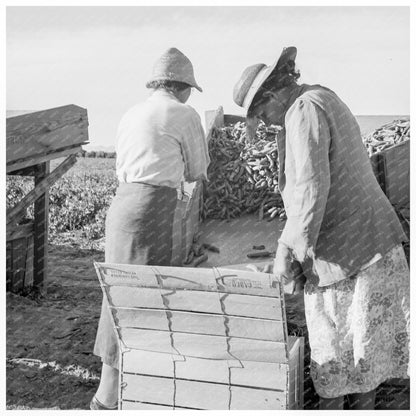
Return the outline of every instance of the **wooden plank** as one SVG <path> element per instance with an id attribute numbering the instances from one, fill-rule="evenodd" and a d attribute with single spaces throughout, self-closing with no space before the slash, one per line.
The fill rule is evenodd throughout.
<path id="1" fill-rule="evenodd" d="M 297 401 L 297 405 L 299 409 L 303 410 L 304 408 L 304 353 L 304 343 L 305 345 L 304 337 L 300 337 L 299 342 L 299 352 L 298 373 L 298 381 L 297 383 L 299 392 L 298 395 L 299 399 Z"/>
<path id="2" fill-rule="evenodd" d="M 238 122 L 245 122 L 246 120 L 247 119 L 243 116 L 237 115 L 224 114 L 224 126 L 226 126 L 231 124 L 233 125 L 237 123 Z"/>
<path id="3" fill-rule="evenodd" d="M 62 107 L 26 114 L 14 117 L 7 118 L 6 123 L 7 145 L 7 163 L 37 155 L 43 154 L 72 145 L 79 145 L 88 141 L 88 125 L 87 110 L 74 105 L 68 105 Z"/>
<path id="4" fill-rule="evenodd" d="M 375 153 L 370 157 L 370 161 L 372 168 L 374 174 L 377 180 L 377 181 L 384 193 L 386 192 L 385 185 L 385 176 L 384 159 L 384 155 L 380 153 Z"/>
<path id="5" fill-rule="evenodd" d="M 119 308 L 112 308 L 115 323 L 118 327 L 125 328 L 152 329 L 156 330 L 186 333 L 225 336 L 281 342 L 285 341 L 284 327 L 283 322 L 264 319 L 260 319 L 239 317 L 221 314 L 204 314 L 186 311 L 168 311 L 163 309 Z"/>
<path id="6" fill-rule="evenodd" d="M 237 385 L 237 386 L 262 388 L 282 390 L 286 389 L 286 383 L 288 368 L 287 364 L 261 362 L 229 360 L 213 360 L 196 358 L 138 350 L 133 349 L 123 353 L 123 372 L 132 374 L 147 375 L 176 378 L 187 380 L 195 380 Z"/>
<path id="7" fill-rule="evenodd" d="M 44 196 L 50 186 L 51 186 L 67 171 L 76 163 L 76 155 L 71 155 L 49 174 L 49 168 L 47 173 L 39 173 L 35 178 L 35 188 L 31 191 L 14 207 L 8 210 L 6 220 L 7 224 L 13 224 L 17 222 L 25 212 L 28 207 L 37 200 L 40 199 L 37 203 L 39 207 L 44 206 L 46 200 Z M 45 162 L 44 166 L 50 162 Z M 35 223 L 36 225 L 36 218 Z"/>
<path id="8" fill-rule="evenodd" d="M 253 389 L 237 387 L 232 386 L 231 389 L 231 397 L 229 409 L 232 410 L 285 410 L 287 407 L 287 401 L 285 391 L 280 391 L 260 389 Z"/>
<path id="9" fill-rule="evenodd" d="M 116 307 L 139 307 L 144 308 L 159 309 L 163 308 L 167 310 L 188 311 L 207 313 L 212 313 L 257 318 L 263 318 L 282 321 L 282 308 L 280 299 L 273 298 L 250 296 L 235 294 L 223 294 L 215 292 L 188 291 L 182 290 L 178 291 L 166 289 L 133 287 L 129 287 L 127 291 L 125 287 L 121 286 L 109 286 L 105 288 L 110 304 Z"/>
<path id="10" fill-rule="evenodd" d="M 288 365 L 285 363 L 274 363 L 250 361 L 241 361 L 239 362 L 235 362 L 230 366 L 231 378 L 231 383 L 235 385 L 272 389 L 284 391 L 286 388 L 286 382 L 288 375 Z"/>
<path id="11" fill-rule="evenodd" d="M 274 275 L 264 273 L 247 271 L 235 271 L 218 268 L 211 269 L 197 268 L 182 268 L 174 267 L 134 265 L 103 263 L 95 263 L 98 276 L 102 285 L 110 285 L 144 287 L 156 287 L 165 289 L 180 290 L 193 290 L 210 291 L 222 293 L 238 293 L 256 296 L 281 297 L 280 283 Z"/>
<path id="12" fill-rule="evenodd" d="M 205 112 L 205 122 L 208 141 L 210 138 L 212 133 L 212 129 L 215 127 L 220 127 L 224 125 L 224 115 L 223 108 L 224 107 L 220 106 L 215 110 L 209 110 Z"/>
<path id="13" fill-rule="evenodd" d="M 289 362 L 288 395 L 289 407 L 292 411 L 296 409 L 301 410 L 303 409 L 303 393 L 304 371 L 304 337 L 288 337 L 292 345 L 289 351 Z"/>
<path id="14" fill-rule="evenodd" d="M 216 336 L 196 334 L 189 334 L 165 331 L 128 328 L 122 328 L 118 330 L 122 342 L 126 348 L 135 349 L 193 357 L 220 360 L 226 360 L 233 359 L 247 361 L 253 361 L 277 363 L 286 363 L 286 346 L 284 342 L 280 342 L 257 340 L 220 336 Z"/>
<path id="15" fill-rule="evenodd" d="M 33 233 L 34 227 L 34 226 L 33 222 L 31 222 L 26 224 L 14 226 L 7 226 L 6 229 L 6 240 L 9 241 L 25 237 L 25 238 L 29 237 L 29 235 Z"/>
<path id="16" fill-rule="evenodd" d="M 14 170 L 10 171 L 11 170 L 7 169 L 7 175 L 12 176 L 34 176 L 36 173 L 36 166 L 27 166 L 29 167 L 24 167 L 21 169 Z"/>
<path id="17" fill-rule="evenodd" d="M 399 208 L 410 204 L 410 141 L 406 141 L 384 151 L 385 169 L 385 186 L 386 194 L 391 204 Z"/>
<path id="18" fill-rule="evenodd" d="M 22 238 L 13 241 L 12 246 L 12 257 L 11 280 L 9 286 L 10 290 L 14 293 L 20 293 L 24 287 L 25 273 L 26 260 L 27 246 L 27 238 Z"/>
<path id="19" fill-rule="evenodd" d="M 124 400 L 121 403 L 121 409 L 119 410 L 173 410 L 174 408 L 173 406 L 169 406 L 153 404 L 139 402 Z"/>
<path id="20" fill-rule="evenodd" d="M 25 274 L 24 287 L 32 287 L 33 285 L 34 267 L 34 236 L 32 233 L 27 239 L 28 243 L 27 244 L 26 263 L 25 268 Z"/>
<path id="21" fill-rule="evenodd" d="M 35 174 L 35 169 L 29 169 L 33 166 L 44 162 L 63 157 L 73 154 L 76 154 L 83 149 L 80 147 L 82 146 L 76 145 L 61 149 L 57 149 L 57 150 L 47 154 L 43 154 L 32 156 L 30 158 L 14 162 L 7 166 L 6 174 L 12 175 L 16 175 L 31 176 Z"/>
<path id="22" fill-rule="evenodd" d="M 50 162 L 46 162 L 39 166 L 39 170 L 35 177 L 35 186 L 33 195 L 37 194 L 39 197 L 35 199 L 34 210 L 33 267 L 33 290 L 39 293 L 44 293 L 45 288 L 47 261 L 49 213 L 49 191 L 48 187 L 53 183 L 71 166 L 75 163 L 76 157 L 72 155 L 56 169 L 50 175 Z M 16 220 L 18 213 L 16 213 L 14 218 Z M 43 189 L 43 194 L 38 190 Z"/>
<path id="23" fill-rule="evenodd" d="M 12 287 L 13 277 L 13 241 L 8 241 L 6 244 L 6 291 L 10 291 Z"/>
<path id="24" fill-rule="evenodd" d="M 123 379 L 125 386 L 123 390 L 123 400 L 136 400 L 153 403 L 192 408 L 200 408 L 210 410 L 273 410 L 285 408 L 285 395 L 283 391 L 246 388 L 213 383 L 209 383 L 194 381 L 124 374 Z"/>
<path id="25" fill-rule="evenodd" d="M 173 379 L 157 378 L 151 378 L 142 376 L 123 374 L 123 379 L 122 400 L 138 401 L 156 404 L 168 405 L 173 406 L 175 402 L 174 398 L 175 388 L 175 384 Z"/>

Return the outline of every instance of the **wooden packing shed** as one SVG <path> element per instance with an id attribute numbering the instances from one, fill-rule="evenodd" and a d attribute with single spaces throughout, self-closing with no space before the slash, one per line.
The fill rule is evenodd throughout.
<path id="1" fill-rule="evenodd" d="M 7 210 L 6 216 L 7 290 L 14 292 L 20 292 L 26 288 L 32 288 L 35 292 L 44 292 L 46 282 L 49 198 L 49 188 L 67 171 L 76 163 L 76 155 L 81 149 L 81 145 L 88 143 L 88 125 L 87 110 L 74 105 L 69 105 L 61 107 L 6 118 L 6 174 L 34 177 L 34 187 L 18 204 Z M 27 208 L 34 204 L 34 217 L 33 221 L 22 220 L 25 216 Z M 66 157 L 64 161 L 52 171 L 50 171 L 50 160 L 62 157 Z"/>
<path id="2" fill-rule="evenodd" d="M 119 410 L 142 409 L 275 410 L 303 408 L 303 338 L 288 337 L 282 285 L 276 277 L 270 274 L 223 268 L 191 268 L 95 263 L 103 294 L 108 303 L 120 348 L 120 377 Z"/>

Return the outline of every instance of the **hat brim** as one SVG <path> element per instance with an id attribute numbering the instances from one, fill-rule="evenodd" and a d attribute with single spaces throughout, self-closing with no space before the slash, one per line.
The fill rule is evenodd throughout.
<path id="1" fill-rule="evenodd" d="M 159 81 L 176 81 L 173 79 L 165 77 L 161 78 L 153 78 L 146 82 L 145 86 L 147 87 L 145 88 L 150 88 L 152 82 Z M 194 84 L 190 84 L 186 82 L 181 81 L 177 81 L 177 82 L 179 82 L 189 85 L 189 87 L 192 87 L 197 89 L 198 91 L 203 92 L 202 88 L 198 85 L 196 83 Z"/>
<path id="2" fill-rule="evenodd" d="M 281 54 L 274 64 L 261 70 L 257 75 L 253 81 L 244 99 L 243 107 L 248 111 L 256 95 L 259 90 L 271 75 L 282 66 L 289 60 L 296 60 L 297 51 L 296 47 L 288 47 L 284 48 Z"/>

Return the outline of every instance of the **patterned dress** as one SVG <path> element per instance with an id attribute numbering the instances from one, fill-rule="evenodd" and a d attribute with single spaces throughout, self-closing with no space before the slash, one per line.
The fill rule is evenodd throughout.
<path id="1" fill-rule="evenodd" d="M 308 328 L 311 351 L 311 376 L 318 395 L 324 398 L 334 398 L 348 394 L 369 392 L 389 378 L 407 378 L 409 374 L 409 349 L 410 287 L 409 270 L 402 246 L 398 246 L 391 250 L 381 259 L 356 275 L 326 287 L 318 287 L 310 283 L 305 284 L 305 312 Z"/>

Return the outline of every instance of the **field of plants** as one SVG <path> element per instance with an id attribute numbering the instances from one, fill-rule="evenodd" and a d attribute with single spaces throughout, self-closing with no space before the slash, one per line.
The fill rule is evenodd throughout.
<path id="1" fill-rule="evenodd" d="M 79 157 L 76 164 L 49 189 L 49 223 L 50 240 L 53 244 L 57 239 L 68 238 L 81 239 L 84 245 L 94 246 L 94 242 L 104 237 L 105 215 L 117 188 L 117 181 L 115 173 L 115 159 L 107 158 L 85 158 Z M 33 188 L 33 179 L 28 177 L 10 176 L 7 179 L 6 199 L 8 208 L 15 205 L 28 192 Z M 29 207 L 23 222 L 33 218 L 33 207 Z M 64 159 L 59 159 L 51 161 L 51 170 L 55 168 Z"/>

